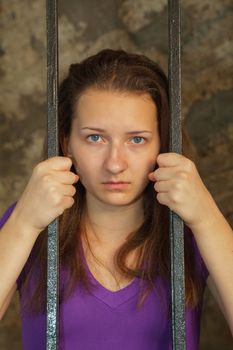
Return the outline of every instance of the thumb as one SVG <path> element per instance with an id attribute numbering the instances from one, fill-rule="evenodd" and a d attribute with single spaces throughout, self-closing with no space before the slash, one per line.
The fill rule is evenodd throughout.
<path id="1" fill-rule="evenodd" d="M 152 172 L 148 174 L 148 176 L 149 180 L 153 181 L 157 180 L 155 178 L 154 172 Z"/>
<path id="2" fill-rule="evenodd" d="M 74 183 L 77 183 L 79 181 L 80 177 L 78 174 L 74 173 L 73 173 L 76 177 Z"/>

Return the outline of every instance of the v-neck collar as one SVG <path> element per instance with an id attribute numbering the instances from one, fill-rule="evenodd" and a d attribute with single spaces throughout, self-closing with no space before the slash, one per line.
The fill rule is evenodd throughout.
<path id="1" fill-rule="evenodd" d="M 135 277 L 129 284 L 121 289 L 116 291 L 112 291 L 106 288 L 98 281 L 96 279 L 90 270 L 90 269 L 87 263 L 86 256 L 85 258 L 83 247 L 81 247 L 82 249 L 82 256 L 85 267 L 89 277 L 94 286 L 93 292 L 92 292 L 94 296 L 111 308 L 115 309 L 132 298 L 138 293 L 139 283 L 139 278 Z"/>

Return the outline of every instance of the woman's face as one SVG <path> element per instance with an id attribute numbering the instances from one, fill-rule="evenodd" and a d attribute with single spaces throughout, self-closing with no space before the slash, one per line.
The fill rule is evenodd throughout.
<path id="1" fill-rule="evenodd" d="M 140 198 L 148 182 L 148 173 L 154 170 L 160 147 L 160 142 L 157 118 L 157 109 L 155 104 L 151 99 L 149 95 L 124 94 L 117 92 L 89 89 L 80 98 L 77 104 L 71 130 L 71 134 L 68 143 L 68 152 L 73 159 L 73 163 L 83 185 L 86 189 L 87 196 L 87 200 L 96 200 L 102 203 L 115 206 L 125 206 L 133 203 Z M 113 182 L 118 182 L 118 184 L 110 184 Z"/>

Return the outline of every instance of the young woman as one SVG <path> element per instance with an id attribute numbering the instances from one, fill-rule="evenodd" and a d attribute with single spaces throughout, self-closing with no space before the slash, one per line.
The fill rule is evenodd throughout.
<path id="1" fill-rule="evenodd" d="M 123 51 L 106 49 L 80 63 L 71 65 L 68 75 L 61 84 L 59 91 L 59 134 L 60 156 L 44 160 L 35 167 L 28 183 L 19 200 L 10 207 L 2 217 L 0 237 L 0 312 L 3 317 L 15 291 L 19 290 L 24 350 L 45 349 L 46 311 L 46 227 L 59 216 L 60 239 L 60 349 L 103 350 L 107 349 L 162 350 L 172 349 L 171 324 L 170 256 L 169 249 L 168 220 L 169 207 L 184 220 L 186 303 L 186 343 L 189 350 L 198 349 L 200 320 L 203 293 L 206 282 L 219 304 L 233 333 L 233 257 L 233 238 L 232 231 L 201 179 L 193 161 L 183 155 L 168 152 L 169 130 L 169 116 L 167 79 L 156 63 L 144 56 Z"/>

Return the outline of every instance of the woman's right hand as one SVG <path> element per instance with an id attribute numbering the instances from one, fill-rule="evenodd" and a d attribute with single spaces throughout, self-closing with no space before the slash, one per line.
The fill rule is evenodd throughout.
<path id="1" fill-rule="evenodd" d="M 52 221 L 63 213 L 66 209 L 71 207 L 74 203 L 73 197 L 76 191 L 75 187 L 72 185 L 80 179 L 78 175 L 70 171 L 72 164 L 71 158 L 61 156 L 57 156 L 48 159 L 37 164 L 34 169 L 27 185 L 19 200 L 18 201 L 14 211 L 15 216 L 19 222 L 38 234 L 46 228 Z"/>

